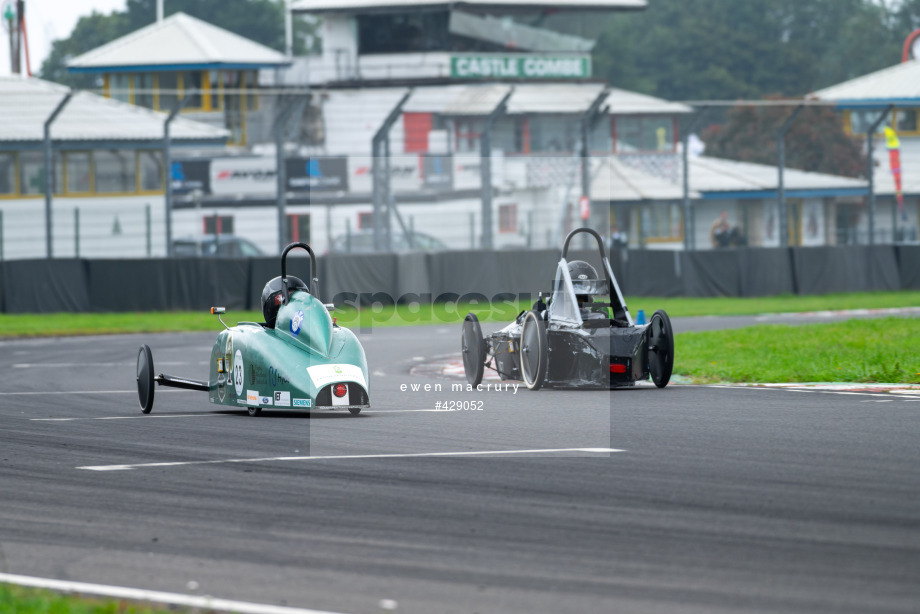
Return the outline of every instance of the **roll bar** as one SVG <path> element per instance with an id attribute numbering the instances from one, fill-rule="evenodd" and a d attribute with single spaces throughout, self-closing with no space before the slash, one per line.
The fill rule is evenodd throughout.
<path id="1" fill-rule="evenodd" d="M 598 246 L 599 252 L 604 268 L 604 273 L 608 282 L 608 287 L 614 318 L 627 321 L 629 325 L 633 325 L 633 321 L 625 302 L 622 292 L 614 275 L 608 259 L 606 253 L 602 237 L 594 229 L 583 227 L 571 231 L 567 236 L 564 242 L 561 259 L 567 260 L 569 246 L 573 237 L 580 233 L 587 233 L 594 237 Z"/>
<path id="2" fill-rule="evenodd" d="M 571 240 L 576 234 L 585 233 L 592 235 L 596 239 L 602 261 L 607 258 L 602 238 L 596 231 L 590 228 L 585 227 L 581 228 L 575 229 L 568 234 L 564 242 L 562 254 L 562 258 L 567 259 L 567 254 Z"/>
<path id="3" fill-rule="evenodd" d="M 317 267 L 315 254 L 311 247 L 307 244 L 302 242 L 297 242 L 287 245 L 284 249 L 281 256 L 281 266 L 282 290 L 283 304 L 287 303 L 289 298 L 288 293 L 286 269 L 286 259 L 289 252 L 296 248 L 301 248 L 307 251 L 310 257 L 311 271 L 310 269 L 311 277 L 310 290 L 312 295 L 316 296 L 318 289 Z"/>

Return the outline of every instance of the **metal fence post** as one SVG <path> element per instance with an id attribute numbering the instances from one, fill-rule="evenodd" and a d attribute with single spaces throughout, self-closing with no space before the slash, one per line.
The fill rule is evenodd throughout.
<path id="1" fill-rule="evenodd" d="M 707 110 L 707 106 L 703 106 L 687 127 L 681 139 L 682 145 L 682 184 L 683 191 L 682 202 L 684 233 L 684 250 L 689 251 L 695 249 L 694 225 L 692 215 L 689 182 L 689 138 L 693 131 L 699 123 Z"/>
<path id="2" fill-rule="evenodd" d="M 581 138 L 581 177 L 582 197 L 588 198 L 590 203 L 591 193 L 590 138 L 601 116 L 609 113 L 609 106 L 602 107 L 603 102 L 610 96 L 610 88 L 605 88 L 592 103 L 580 120 Z M 602 235 L 606 237 L 609 233 L 609 203 L 607 209 L 607 228 L 602 228 Z M 583 247 L 587 248 L 589 238 L 587 234 L 582 234 Z M 592 226 L 590 218 L 584 222 L 588 226 Z"/>
<path id="3" fill-rule="evenodd" d="M 390 112 L 372 139 L 372 180 L 374 250 L 379 251 L 390 248 L 390 230 L 389 223 L 390 193 L 391 183 L 388 175 L 389 163 L 389 132 L 392 126 L 401 115 L 403 107 L 414 91 L 410 88 Z M 388 211 L 387 216 L 386 236 L 384 241 L 384 228 L 383 209 L 385 205 Z M 384 149 L 385 161 L 385 167 L 380 164 L 381 149 Z"/>
<path id="4" fill-rule="evenodd" d="M 197 94 L 198 90 L 190 90 L 187 94 L 175 102 L 164 124 L 163 148 L 164 152 L 165 182 L 164 190 L 165 198 L 165 215 L 166 251 L 167 257 L 172 257 L 174 252 L 172 242 L 172 210 L 173 206 L 172 193 L 172 171 L 170 125 L 184 106 Z"/>
<path id="5" fill-rule="evenodd" d="M 785 164 L 786 160 L 785 153 L 785 136 L 787 132 L 804 107 L 804 104 L 799 104 L 790 116 L 783 123 L 776 133 L 778 152 L 777 151 L 778 159 L 777 165 L 778 171 L 778 185 L 779 231 L 780 247 L 784 247 L 788 245 L 788 215 L 785 195 L 784 176 Z M 745 228 L 745 232 L 749 232 L 749 229 Z"/>
<path id="6" fill-rule="evenodd" d="M 286 194 L 287 190 L 286 168 L 284 154 L 284 132 L 293 117 L 302 115 L 307 99 L 305 95 L 302 99 L 293 101 L 278 112 L 273 128 L 273 134 L 275 143 L 276 159 L 277 197 L 276 201 L 278 230 L 278 248 L 280 254 L 287 244 Z"/>
<path id="7" fill-rule="evenodd" d="M 514 92 L 514 88 L 512 87 L 485 120 L 485 125 L 480 137 L 480 153 L 481 159 L 480 163 L 481 175 L 482 203 L 482 231 L 481 248 L 486 249 L 494 249 L 492 227 L 492 199 L 493 195 L 491 165 L 491 134 L 497 119 L 507 111 L 507 103 Z"/>
<path id="8" fill-rule="evenodd" d="M 52 237 L 52 198 L 55 176 L 53 168 L 53 156 L 51 136 L 50 131 L 51 125 L 73 96 L 74 91 L 68 91 L 45 121 L 43 126 L 44 180 L 45 204 L 46 246 L 46 257 L 50 260 L 53 256 Z"/>
<path id="9" fill-rule="evenodd" d="M 79 207 L 74 207 L 74 231 L 75 253 L 75 257 L 78 258 L 80 257 L 80 211 Z"/>
<path id="10" fill-rule="evenodd" d="M 870 246 L 875 244 L 875 231 L 876 199 L 874 181 L 874 137 L 875 133 L 894 107 L 894 105 L 890 105 L 883 110 L 878 118 L 870 127 L 867 131 L 867 148 L 868 168 L 867 168 L 869 196 L 869 236 L 868 243 Z"/>
<path id="11" fill-rule="evenodd" d="M 346 246 L 345 244 L 347 254 L 351 252 L 351 240 L 352 236 L 350 218 L 346 218 Z"/>

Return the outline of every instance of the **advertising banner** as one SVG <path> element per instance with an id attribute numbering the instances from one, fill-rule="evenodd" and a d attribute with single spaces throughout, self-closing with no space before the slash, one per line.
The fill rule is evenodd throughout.
<path id="1" fill-rule="evenodd" d="M 256 195 L 273 195 L 277 193 L 275 162 L 274 158 L 216 158 L 211 160 L 210 175 L 211 193 L 215 195 L 233 195 L 237 194 Z"/>
<path id="2" fill-rule="evenodd" d="M 186 193 L 196 189 L 200 190 L 206 194 L 210 193 L 210 160 L 204 159 L 196 159 L 192 160 L 176 160 L 171 163 L 171 182 L 173 193 Z"/>
<path id="3" fill-rule="evenodd" d="M 479 54 L 481 55 L 452 55 L 451 60 L 451 77 L 466 79 L 584 79 L 591 77 L 592 69 L 590 56 L 586 55 Z"/>
<path id="4" fill-rule="evenodd" d="M 431 154 L 423 154 L 421 158 L 423 183 L 423 187 L 428 189 L 443 190 L 451 190 L 453 187 L 453 173 L 452 160 L 451 156 Z"/>
<path id="5" fill-rule="evenodd" d="M 288 188 L 292 192 L 316 191 L 327 191 L 344 192 L 348 191 L 348 164 L 345 156 L 330 157 L 292 158 L 286 159 L 286 176 Z"/>

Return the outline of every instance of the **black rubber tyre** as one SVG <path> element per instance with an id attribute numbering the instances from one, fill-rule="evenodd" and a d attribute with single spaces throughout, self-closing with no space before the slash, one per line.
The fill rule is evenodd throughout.
<path id="1" fill-rule="evenodd" d="M 483 377 L 485 358 L 485 343 L 477 316 L 472 313 L 468 313 L 465 318 L 462 329 L 462 341 L 461 345 L 463 362 L 467 380 L 470 385 L 477 386 L 481 383 Z"/>
<path id="2" fill-rule="evenodd" d="M 248 411 L 249 416 L 256 417 L 260 415 L 262 411 L 262 407 L 250 407 L 249 406 Z"/>
<path id="3" fill-rule="evenodd" d="M 548 351 L 546 327 L 542 318 L 535 311 L 530 311 L 524 316 L 519 350 L 520 354 L 521 373 L 525 384 L 530 390 L 539 390 L 543 385 L 547 371 L 548 361 Z"/>
<path id="4" fill-rule="evenodd" d="M 356 416 L 360 414 L 361 410 L 361 408 L 357 407 L 359 408 L 349 408 L 349 411 L 351 415 Z"/>
<path id="5" fill-rule="evenodd" d="M 652 379 L 657 387 L 662 388 L 668 384 L 672 373 L 674 354 L 674 341 L 673 332 L 669 317 L 664 310 L 657 310 L 650 319 L 648 329 L 649 357 L 649 368 Z"/>
<path id="6" fill-rule="evenodd" d="M 151 349 L 145 344 L 139 348 L 137 363 L 137 377 L 138 397 L 142 413 L 147 414 L 151 412 L 154 400 L 154 368 Z"/>

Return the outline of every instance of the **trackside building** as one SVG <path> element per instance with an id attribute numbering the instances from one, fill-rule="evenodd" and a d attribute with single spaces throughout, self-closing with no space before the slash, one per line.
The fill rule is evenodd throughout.
<path id="1" fill-rule="evenodd" d="M 52 235 L 51 255 L 56 258 L 83 257 L 136 257 L 166 255 L 163 128 L 166 115 L 85 92 L 78 92 L 65 102 L 69 89 L 37 78 L 0 77 L 0 165 L 0 259 L 44 258 L 48 255 L 47 234 Z M 227 130 L 180 118 L 172 123 L 171 134 L 174 147 L 212 147 L 224 144 L 230 134 Z M 44 126 L 61 103 L 65 103 L 49 126 L 53 173 L 46 172 Z M 46 217 L 46 181 L 51 181 L 50 220 Z"/>

